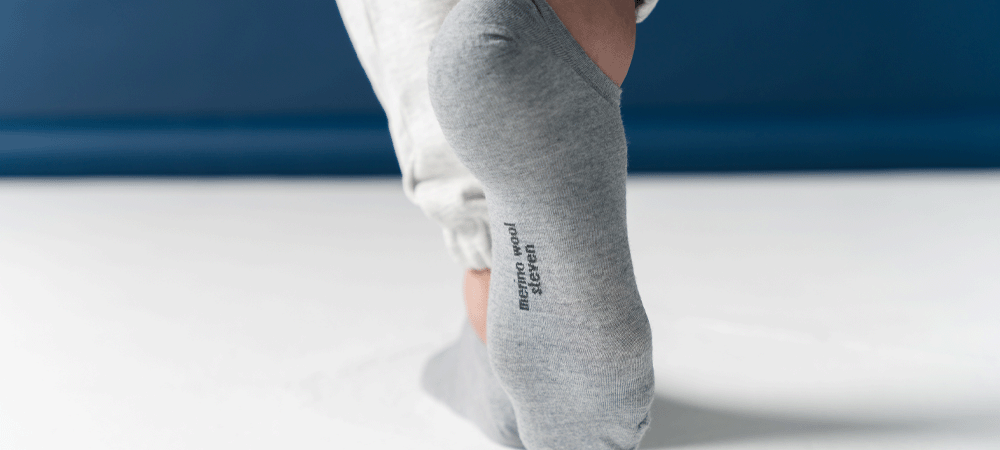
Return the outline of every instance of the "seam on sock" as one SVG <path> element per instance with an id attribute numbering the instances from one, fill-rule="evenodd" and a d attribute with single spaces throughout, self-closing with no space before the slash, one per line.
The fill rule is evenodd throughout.
<path id="1" fill-rule="evenodd" d="M 616 106 L 620 107 L 622 89 L 607 76 L 578 43 L 546 0 L 523 0 L 530 2 L 540 14 L 545 26 L 545 30 L 539 38 L 551 49 L 569 63 L 571 67 L 603 97 Z"/>

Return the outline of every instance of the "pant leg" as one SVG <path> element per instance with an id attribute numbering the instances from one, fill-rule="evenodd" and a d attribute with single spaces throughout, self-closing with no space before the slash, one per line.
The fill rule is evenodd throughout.
<path id="1" fill-rule="evenodd" d="M 640 23 L 644 21 L 650 14 L 657 4 L 658 0 L 636 0 L 636 23 Z"/>
<path id="2" fill-rule="evenodd" d="M 387 115 L 392 141 L 401 170 L 405 195 L 443 228 L 445 243 L 452 257 L 466 268 L 479 269 L 490 267 L 492 259 L 486 202 L 482 185 L 459 161 L 444 137 L 430 103 L 427 80 L 427 62 L 430 44 L 448 13 L 459 0 L 335 0 L 354 48 L 379 101 Z"/>

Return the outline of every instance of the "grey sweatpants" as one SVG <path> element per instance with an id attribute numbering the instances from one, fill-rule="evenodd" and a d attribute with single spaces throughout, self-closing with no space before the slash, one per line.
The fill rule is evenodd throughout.
<path id="1" fill-rule="evenodd" d="M 428 92 L 427 65 L 430 44 L 446 16 L 459 0 L 335 0 L 355 51 L 379 101 L 387 116 L 391 138 L 401 170 L 404 194 L 428 216 L 443 228 L 444 240 L 451 256 L 465 268 L 478 269 L 493 267 L 486 201 L 482 185 L 458 160 L 444 137 L 431 106 Z M 657 0 L 645 0 L 636 7 L 637 23 L 643 21 L 656 5 Z"/>

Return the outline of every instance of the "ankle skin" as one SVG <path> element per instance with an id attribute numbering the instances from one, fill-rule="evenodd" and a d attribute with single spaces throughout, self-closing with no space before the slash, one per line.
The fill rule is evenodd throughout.
<path id="1" fill-rule="evenodd" d="M 488 299 L 490 279 L 490 268 L 480 270 L 476 270 L 470 269 L 465 272 L 464 281 L 464 296 L 469 320 L 474 330 L 480 339 L 485 343 L 486 341 L 486 323 Z"/>

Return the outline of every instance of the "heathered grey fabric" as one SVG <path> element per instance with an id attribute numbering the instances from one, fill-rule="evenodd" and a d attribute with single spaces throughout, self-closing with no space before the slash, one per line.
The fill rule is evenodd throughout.
<path id="1" fill-rule="evenodd" d="M 527 449 L 635 449 L 647 428 L 654 387 L 650 327 L 636 287 L 626 231 L 626 141 L 620 113 L 620 90 L 584 52 L 545 0 L 461 0 L 449 13 L 431 44 L 428 73 L 430 99 L 441 128 L 460 161 L 483 183 L 489 214 L 493 261 L 487 318 L 487 353 L 494 372 L 512 402 L 520 438 Z"/>
<path id="2" fill-rule="evenodd" d="M 437 33 L 442 20 L 459 0 L 336 0 L 340 14 L 355 51 L 378 100 L 386 113 L 390 134 L 401 172 L 403 193 L 430 218 L 441 226 L 446 247 L 454 260 L 467 269 L 484 269 L 492 266 L 486 206 L 481 184 L 457 160 L 442 134 L 431 108 L 427 92 L 426 67 L 429 44 Z M 636 23 L 642 22 L 654 8 L 657 0 L 646 0 L 636 7 Z"/>
<path id="3" fill-rule="evenodd" d="M 509 398 L 497 380 L 489 363 L 485 345 L 476 334 L 468 320 L 465 320 L 459 336 L 455 342 L 431 358 L 426 365 L 420 382 L 427 392 L 450 407 L 455 412 L 476 424 L 486 436 L 500 444 L 516 448 L 524 448 L 518 436 L 515 414 Z"/>

